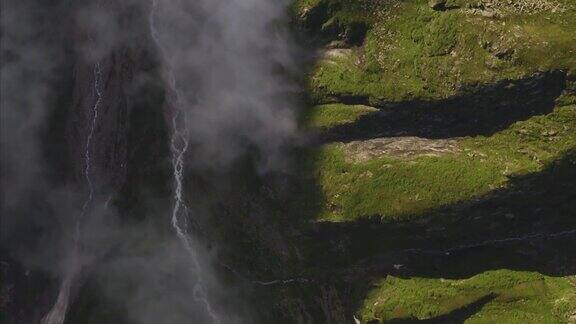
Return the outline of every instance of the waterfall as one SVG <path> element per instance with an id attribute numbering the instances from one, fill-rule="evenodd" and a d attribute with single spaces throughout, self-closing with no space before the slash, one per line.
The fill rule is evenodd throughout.
<path id="1" fill-rule="evenodd" d="M 169 59 L 167 56 L 160 40 L 156 24 L 157 24 L 158 4 L 156 0 L 153 0 L 149 18 L 150 32 L 153 40 L 160 54 L 164 71 L 163 70 L 165 80 L 168 86 L 167 90 L 168 94 L 167 98 L 169 106 L 173 110 L 171 136 L 170 143 L 173 172 L 173 182 L 174 192 L 172 212 L 171 217 L 171 224 L 178 238 L 189 255 L 197 277 L 193 290 L 193 295 L 196 301 L 200 302 L 203 306 L 213 323 L 221 323 L 219 315 L 214 310 L 208 298 L 204 282 L 204 276 L 198 254 L 192 243 L 187 230 L 188 226 L 189 210 L 187 205 L 183 196 L 183 190 L 184 162 L 189 143 L 188 134 L 187 120 L 180 93 L 178 89 L 175 75 Z"/>
<path id="2" fill-rule="evenodd" d="M 98 119 L 100 104 L 102 100 L 102 95 L 100 87 L 101 71 L 100 62 L 95 63 L 93 73 L 93 87 L 96 99 L 91 112 L 92 116 L 91 123 L 85 146 L 83 159 L 84 163 L 83 175 L 86 181 L 88 188 L 88 196 L 83 205 L 80 213 L 75 220 L 75 227 L 71 250 L 68 256 L 70 263 L 66 264 L 66 268 L 56 301 L 54 305 L 42 320 L 42 324 L 60 324 L 64 323 L 69 303 L 71 289 L 74 281 L 81 268 L 81 228 L 82 222 L 85 217 L 94 198 L 94 185 L 91 177 L 92 161 L 92 143 Z"/>

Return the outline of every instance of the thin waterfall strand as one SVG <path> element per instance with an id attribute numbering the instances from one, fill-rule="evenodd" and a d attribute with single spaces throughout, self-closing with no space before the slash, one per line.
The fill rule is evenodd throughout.
<path id="1" fill-rule="evenodd" d="M 165 78 L 168 84 L 170 93 L 172 100 L 171 104 L 175 111 L 172 120 L 172 132 L 170 144 L 172 155 L 174 190 L 174 203 L 172 211 L 171 223 L 179 239 L 190 256 L 191 260 L 196 271 L 197 279 L 193 289 L 193 295 L 196 300 L 203 304 L 209 316 L 214 323 L 221 323 L 220 318 L 215 312 L 207 296 L 204 285 L 202 269 L 197 252 L 193 246 L 187 232 L 189 212 L 188 207 L 183 197 L 183 183 L 184 161 L 186 153 L 188 149 L 188 133 L 186 123 L 186 117 L 182 107 L 181 96 L 177 87 L 176 80 L 173 70 L 162 45 L 156 27 L 156 16 L 158 8 L 157 1 L 153 0 L 152 7 L 149 18 L 150 29 L 152 38 L 161 54 L 161 58 L 163 62 Z"/>
<path id="2" fill-rule="evenodd" d="M 94 67 L 93 75 L 94 79 L 94 91 L 96 96 L 96 100 L 92 108 L 92 116 L 90 129 L 87 137 L 84 154 L 84 166 L 83 174 L 89 189 L 88 196 L 84 203 L 80 214 L 76 219 L 71 252 L 70 253 L 71 264 L 65 271 L 64 277 L 61 284 L 56 302 L 51 309 L 41 321 L 44 324 L 60 324 L 64 323 L 69 304 L 70 294 L 73 282 L 81 268 L 80 254 L 81 234 L 81 226 L 90 206 L 93 202 L 94 192 L 93 182 L 91 178 L 92 158 L 91 151 L 93 138 L 97 124 L 100 104 L 102 100 L 102 96 L 100 88 L 101 71 L 100 62 L 97 62 Z"/>

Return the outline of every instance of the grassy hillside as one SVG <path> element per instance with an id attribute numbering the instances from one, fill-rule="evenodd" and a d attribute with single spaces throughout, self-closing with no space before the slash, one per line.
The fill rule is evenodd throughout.
<path id="1" fill-rule="evenodd" d="M 366 321 L 375 320 L 381 322 L 392 319 L 421 320 L 437 318 L 439 323 L 448 321 L 450 315 L 457 317 L 459 312 L 463 314 L 470 313 L 465 323 L 559 323 L 569 321 L 573 308 L 576 303 L 576 277 L 556 278 L 530 272 L 518 272 L 506 270 L 499 270 L 486 272 L 464 280 L 450 280 L 418 278 L 405 279 L 393 277 L 389 277 L 375 284 L 375 288 L 365 300 L 361 318 Z"/>
<path id="2" fill-rule="evenodd" d="M 480 323 L 570 323 L 576 321 L 576 268 L 570 264 L 576 242 L 576 182 L 568 180 L 576 174 L 576 11 L 576 0 L 452 0 L 434 9 L 424 0 L 297 0 L 292 8 L 296 20 L 312 39 L 319 57 L 307 80 L 311 106 L 304 125 L 319 137 L 319 145 L 302 156 L 311 174 L 306 176 L 298 208 L 314 229 L 311 240 L 302 242 L 316 275 L 336 280 L 348 312 L 363 323 L 461 322 Z M 561 237 L 549 233 L 564 231 Z"/>
<path id="3" fill-rule="evenodd" d="M 313 21 L 308 23 L 328 39 L 335 34 L 345 36 L 358 25 L 366 28 L 365 37 L 362 41 L 351 44 L 344 54 L 318 64 L 310 79 L 310 91 L 317 102 L 329 102 L 342 95 L 365 96 L 372 104 L 413 99 L 438 99 L 453 95 L 472 85 L 491 83 L 502 79 L 519 78 L 541 70 L 562 69 L 573 74 L 576 70 L 576 53 L 573 36 L 576 31 L 576 2 L 569 0 L 546 1 L 547 6 L 538 6 L 541 1 L 531 0 L 517 1 L 531 4 L 521 11 L 503 1 L 455 1 L 447 3 L 448 11 L 432 11 L 424 0 L 400 1 L 369 1 L 341 0 L 307 1 L 303 0 L 296 5 L 299 17 Z M 332 43 L 338 47 L 346 46 L 344 41 Z M 497 3 L 493 8 L 481 3 Z"/>
<path id="4" fill-rule="evenodd" d="M 491 136 L 480 136 L 459 138 L 454 141 L 454 148 L 429 152 L 423 147 L 413 147 L 413 156 L 397 156 L 394 152 L 367 159 L 355 159 L 356 152 L 350 143 L 336 143 L 327 145 L 321 149 L 316 161 L 319 181 L 325 193 L 325 205 L 319 219 L 337 221 L 344 221 L 376 216 L 384 218 L 416 217 L 428 210 L 483 195 L 498 188 L 504 187 L 510 178 L 537 172 L 569 150 L 576 147 L 576 106 L 566 106 L 557 108 L 547 116 L 536 116 L 525 121 L 521 121 Z"/>

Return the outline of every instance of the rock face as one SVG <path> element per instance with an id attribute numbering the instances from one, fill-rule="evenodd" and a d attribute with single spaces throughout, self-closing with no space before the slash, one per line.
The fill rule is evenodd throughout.
<path id="1" fill-rule="evenodd" d="M 119 67 L 132 65 L 128 57 L 114 53 L 98 62 L 100 71 L 97 76 L 95 69 L 96 63 L 89 63 L 79 59 L 74 66 L 75 73 L 73 101 L 68 123 L 68 137 L 71 154 L 71 159 L 74 163 L 76 177 L 81 184 L 84 180 L 83 175 L 86 162 L 84 158 L 87 149 L 90 151 L 92 162 L 92 175 L 98 191 L 105 191 L 112 192 L 119 189 L 126 177 L 127 139 L 128 135 L 127 120 L 130 108 L 128 104 L 124 85 L 130 82 L 134 75 L 128 71 L 122 71 Z M 94 122 L 94 130 L 90 147 L 86 148 L 86 143 L 92 126 Z M 94 116 L 96 104 L 97 116 Z M 98 97 L 96 91 L 100 92 Z"/>
<path id="2" fill-rule="evenodd" d="M 390 138 L 379 138 L 362 141 L 355 141 L 348 143 L 342 145 L 348 162 L 365 162 L 371 159 L 386 156 L 402 157 L 408 159 L 423 156 L 437 156 L 450 153 L 458 152 L 457 139 L 430 139 L 414 137 L 392 137 Z"/>

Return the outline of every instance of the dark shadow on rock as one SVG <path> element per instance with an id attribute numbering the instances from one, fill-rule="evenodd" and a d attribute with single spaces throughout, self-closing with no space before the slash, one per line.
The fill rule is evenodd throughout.
<path id="1" fill-rule="evenodd" d="M 379 112 L 363 116 L 354 123 L 336 126 L 321 135 L 321 142 L 341 141 L 346 142 L 382 137 L 403 136 L 415 136 L 429 138 L 444 138 L 481 135 L 488 136 L 506 128 L 515 122 L 527 119 L 533 116 L 551 113 L 555 105 L 555 100 L 566 87 L 566 74 L 560 70 L 537 74 L 520 80 L 505 80 L 492 85 L 460 89 L 460 95 L 439 101 L 412 101 L 396 103 L 382 103 L 378 105 Z M 360 96 L 341 96 L 337 101 L 347 104 L 361 104 L 370 105 L 368 98 Z"/>
<path id="2" fill-rule="evenodd" d="M 497 297 L 495 294 L 489 294 L 471 303 L 460 308 L 454 310 L 446 314 L 438 316 L 433 318 L 421 320 L 416 318 L 403 318 L 387 320 L 386 323 L 395 324 L 452 324 L 463 323 L 469 318 L 482 309 L 482 307 Z"/>

